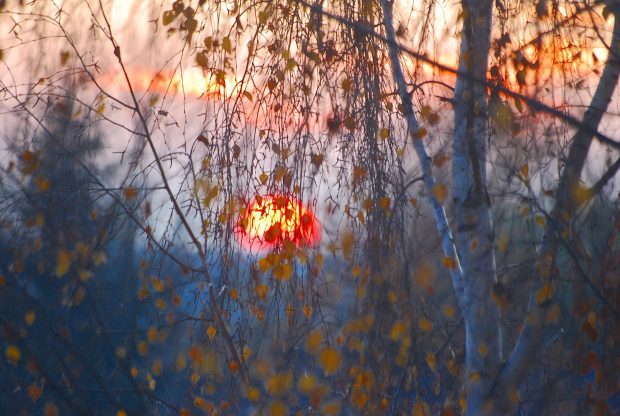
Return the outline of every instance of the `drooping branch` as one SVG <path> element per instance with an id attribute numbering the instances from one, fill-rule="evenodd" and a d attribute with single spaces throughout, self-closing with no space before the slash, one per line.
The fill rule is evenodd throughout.
<path id="1" fill-rule="evenodd" d="M 212 279 L 205 251 L 179 204 L 177 198 L 169 184 L 166 172 L 149 130 L 146 118 L 142 112 L 133 87 L 123 60 L 121 56 L 121 49 L 113 35 L 111 26 L 105 13 L 100 0 L 99 2 L 108 31 L 106 35 L 114 48 L 114 52 L 126 82 L 127 87 L 134 105 L 133 111 L 137 114 L 145 134 L 145 138 L 152 153 L 160 176 L 169 199 L 173 206 L 174 211 L 180 220 L 192 243 L 196 249 L 201 262 L 202 269 L 201 272 L 205 277 L 208 287 L 208 294 L 211 307 L 217 326 L 223 336 L 232 358 L 239 365 L 241 377 L 246 385 L 249 385 L 250 378 L 246 367 L 236 347 L 224 320 L 222 312 L 218 304 Z"/>
<path id="2" fill-rule="evenodd" d="M 420 127 L 414 112 L 410 94 L 407 89 L 407 84 L 399 58 L 399 49 L 396 45 L 396 38 L 393 21 L 393 4 L 388 0 L 382 0 L 381 4 L 383 11 L 383 19 L 394 81 L 397 87 L 407 125 L 407 129 L 422 170 L 424 184 L 429 194 L 429 198 L 435 219 L 436 226 L 441 239 L 442 247 L 445 256 L 454 259 L 456 266 L 450 269 L 450 273 L 460 307 L 464 307 L 461 303 L 463 298 L 464 284 L 460 261 L 456 248 L 451 230 L 443 204 L 434 194 L 434 190 L 437 184 L 433 173 L 432 162 L 421 139 L 418 134 Z"/>
<path id="3" fill-rule="evenodd" d="M 422 62 L 429 64 L 438 71 L 464 78 L 485 86 L 492 92 L 515 99 L 519 100 L 525 104 L 533 112 L 538 112 L 550 115 L 564 122 L 568 125 L 577 129 L 581 129 L 603 143 L 616 149 L 620 149 L 620 142 L 594 129 L 587 125 L 581 120 L 559 109 L 551 107 L 529 96 L 519 93 L 500 85 L 495 85 L 494 83 L 482 78 L 476 77 L 468 73 L 441 63 L 424 54 L 419 53 L 408 47 L 398 42 L 394 39 L 390 40 L 385 36 L 377 32 L 370 26 L 355 22 L 326 10 L 303 0 L 295 0 L 299 3 L 309 8 L 314 11 L 321 13 L 330 19 L 351 27 L 363 34 L 374 37 L 386 43 L 389 47 L 393 47 L 402 53 Z"/>

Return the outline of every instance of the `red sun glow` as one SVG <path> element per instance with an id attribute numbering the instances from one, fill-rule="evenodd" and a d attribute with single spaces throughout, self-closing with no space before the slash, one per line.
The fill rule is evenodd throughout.
<path id="1" fill-rule="evenodd" d="M 257 195 L 239 221 L 240 229 L 237 236 L 240 242 L 246 249 L 258 248 L 271 248 L 276 247 L 287 241 L 293 242 L 297 247 L 317 244 L 320 238 L 320 227 L 313 213 L 292 197 L 280 195 L 271 195 L 261 196 Z"/>

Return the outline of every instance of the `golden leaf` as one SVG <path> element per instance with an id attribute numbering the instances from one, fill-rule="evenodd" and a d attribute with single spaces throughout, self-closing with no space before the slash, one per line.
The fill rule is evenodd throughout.
<path id="1" fill-rule="evenodd" d="M 245 390 L 245 395 L 247 399 L 253 402 L 257 402 L 260 398 L 260 392 L 258 388 L 254 387 L 247 387 Z"/>
<path id="2" fill-rule="evenodd" d="M 435 198 L 441 203 L 442 203 L 446 200 L 447 196 L 447 189 L 445 185 L 441 183 L 437 183 L 439 184 L 435 184 L 432 190 L 432 193 Z"/>
<path id="3" fill-rule="evenodd" d="M 391 340 L 393 341 L 397 341 L 401 339 L 405 334 L 407 329 L 406 325 L 402 321 L 398 321 L 393 324 L 389 335 Z"/>
<path id="4" fill-rule="evenodd" d="M 320 346 L 322 344 L 323 340 L 322 336 L 319 330 L 314 330 L 307 334 L 305 345 L 307 351 L 310 352 L 316 352 Z"/>
<path id="5" fill-rule="evenodd" d="M 480 343 L 478 347 L 478 352 L 480 355 L 483 358 L 487 356 L 489 351 L 488 347 L 486 343 Z"/>
<path id="6" fill-rule="evenodd" d="M 36 316 L 36 315 L 35 311 L 31 310 L 30 310 L 26 312 L 24 319 L 27 325 L 30 326 L 34 323 Z"/>
<path id="7" fill-rule="evenodd" d="M 447 256 L 442 258 L 442 265 L 446 268 L 452 270 L 456 269 L 457 268 L 457 264 L 456 260 L 452 257 Z"/>
<path id="8" fill-rule="evenodd" d="M 269 394 L 277 397 L 285 394 L 289 392 L 293 385 L 293 376 L 292 371 L 289 370 L 285 372 L 273 375 L 267 382 L 266 385 L 266 389 Z"/>
<path id="9" fill-rule="evenodd" d="M 280 280 L 288 280 L 291 278 L 292 274 L 292 268 L 290 264 L 286 263 L 279 263 L 274 266 L 273 271 L 273 275 L 275 279 Z"/>
<path id="10" fill-rule="evenodd" d="M 319 362 L 324 371 L 324 374 L 327 376 L 337 371 L 340 366 L 341 358 L 340 353 L 333 348 L 329 347 L 322 350 L 319 355 Z"/>
<path id="11" fill-rule="evenodd" d="M 268 292 L 269 289 L 267 285 L 263 284 L 260 284 L 256 286 L 256 293 L 259 299 L 259 300 L 263 301 L 266 299 Z"/>
<path id="12" fill-rule="evenodd" d="M 289 410 L 287 405 L 283 402 L 278 400 L 273 402 L 270 407 L 270 416 L 288 416 L 289 414 Z"/>
<path id="13" fill-rule="evenodd" d="M 435 371 L 436 367 L 436 358 L 434 353 L 429 351 L 426 355 L 426 357 L 425 359 L 428 366 L 432 371 Z"/>
<path id="14" fill-rule="evenodd" d="M 527 163 L 524 163 L 519 169 L 519 173 L 523 179 L 528 179 L 529 175 L 529 167 Z"/>
<path id="15" fill-rule="evenodd" d="M 210 340 L 213 340 L 217 332 L 216 328 L 212 326 L 209 326 L 207 329 L 207 334 Z"/>
<path id="16" fill-rule="evenodd" d="M 426 332 L 427 332 L 431 331 L 433 326 L 431 322 L 427 319 L 423 318 L 418 323 L 418 325 L 421 331 Z"/>
<path id="17" fill-rule="evenodd" d="M 348 230 L 345 230 L 341 238 L 342 249 L 343 255 L 346 260 L 351 260 L 353 254 L 354 242 L 354 237 L 352 232 Z"/>
<path id="18" fill-rule="evenodd" d="M 379 131 L 379 138 L 383 140 L 387 139 L 388 138 L 390 134 L 390 130 L 387 128 L 381 128 Z"/>
<path id="19" fill-rule="evenodd" d="M 414 138 L 417 139 L 423 139 L 428 133 L 427 129 L 424 127 L 420 127 L 414 134 Z"/>
<path id="20" fill-rule="evenodd" d="M 553 287 L 551 283 L 547 282 L 542 285 L 542 286 L 536 293 L 535 295 L 535 299 L 538 305 L 540 305 L 544 303 L 550 299 L 553 294 Z"/>
<path id="21" fill-rule="evenodd" d="M 71 256 L 69 251 L 65 249 L 60 249 L 57 254 L 57 263 L 55 273 L 58 277 L 60 277 L 67 273 L 70 268 L 71 262 Z"/>
<path id="22" fill-rule="evenodd" d="M 446 317 L 450 319 L 454 317 L 455 313 L 455 311 L 454 307 L 448 304 L 447 304 L 443 306 L 443 312 Z"/>

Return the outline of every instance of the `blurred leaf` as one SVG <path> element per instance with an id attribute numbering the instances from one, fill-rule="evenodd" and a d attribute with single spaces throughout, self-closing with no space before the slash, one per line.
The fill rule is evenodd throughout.
<path id="1" fill-rule="evenodd" d="M 5 350 L 5 356 L 8 361 L 12 364 L 17 364 L 19 361 L 21 357 L 21 352 L 16 346 L 12 345 L 8 345 Z"/>
<path id="2" fill-rule="evenodd" d="M 67 273 L 70 268 L 71 264 L 71 255 L 69 251 L 63 248 L 57 252 L 56 265 L 55 274 L 59 277 L 61 277 Z"/>
<path id="3" fill-rule="evenodd" d="M 341 358 L 340 353 L 333 348 L 329 347 L 322 350 L 319 355 L 319 362 L 326 376 L 330 375 L 337 371 L 340 366 L 341 362 Z"/>

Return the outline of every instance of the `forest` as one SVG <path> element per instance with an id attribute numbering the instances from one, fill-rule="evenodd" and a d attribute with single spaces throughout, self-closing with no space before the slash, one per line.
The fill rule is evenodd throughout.
<path id="1" fill-rule="evenodd" d="M 620 93 L 620 0 L 0 0 L 0 415 L 275 415 L 366 415 L 457 416 L 620 415 Z"/>

